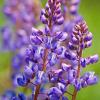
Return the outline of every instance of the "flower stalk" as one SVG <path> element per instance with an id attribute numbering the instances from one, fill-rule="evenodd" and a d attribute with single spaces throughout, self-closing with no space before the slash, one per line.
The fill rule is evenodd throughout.
<path id="1" fill-rule="evenodd" d="M 45 49 L 43 61 L 43 67 L 42 71 L 44 71 L 45 73 L 46 69 L 46 61 L 48 53 L 48 51 L 49 50 Z M 35 100 L 37 100 L 41 86 L 41 84 L 37 85 L 36 87 L 34 99 Z"/>

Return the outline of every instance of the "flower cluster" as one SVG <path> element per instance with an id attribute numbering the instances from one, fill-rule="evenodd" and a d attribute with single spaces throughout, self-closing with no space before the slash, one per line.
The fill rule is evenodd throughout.
<path id="1" fill-rule="evenodd" d="M 0 99 L 3 100 L 26 100 L 26 98 L 24 94 L 23 93 L 19 93 L 17 97 L 17 93 L 13 90 L 6 90 L 2 96 L 0 96 Z"/>
<path id="2" fill-rule="evenodd" d="M 85 58 L 82 57 L 82 53 L 84 49 L 90 47 L 92 43 L 92 33 L 88 31 L 88 28 L 86 23 L 82 18 L 81 20 L 77 22 L 72 31 L 68 45 L 66 45 L 66 40 L 68 40 L 68 34 L 65 32 L 60 31 L 56 32 L 53 32 L 52 29 L 54 25 L 60 25 L 62 24 L 64 19 L 63 18 L 61 11 L 61 4 L 60 0 L 48 0 L 48 2 L 46 5 L 45 9 L 42 9 L 40 17 L 40 18 L 44 25 L 45 23 L 45 27 L 42 31 L 35 28 L 32 28 L 32 34 L 30 38 L 31 43 L 26 51 L 26 67 L 25 65 L 23 74 L 18 76 L 17 79 L 18 85 L 25 87 L 28 86 L 32 88 L 32 95 L 34 99 L 35 100 L 45 100 L 54 100 L 54 99 L 58 100 L 62 99 L 63 100 L 68 100 L 68 98 L 63 94 L 68 93 L 72 96 L 72 100 L 75 100 L 77 92 L 82 88 L 86 87 L 86 86 L 95 84 L 98 80 L 96 76 L 95 77 L 94 72 L 87 72 L 83 75 L 81 77 L 81 70 L 89 64 L 97 63 L 98 59 L 98 55 L 96 55 Z M 71 85 L 75 88 L 74 89 L 73 95 L 68 92 L 68 86 Z M 48 89 L 46 85 L 50 85 Z"/>
<path id="3" fill-rule="evenodd" d="M 97 78 L 94 74 L 94 72 L 89 72 L 85 73 L 81 78 L 80 75 L 81 69 L 85 67 L 89 64 L 92 64 L 97 62 L 98 61 L 98 57 L 97 53 L 96 55 L 85 58 L 82 58 L 82 53 L 84 49 L 90 47 L 92 44 L 92 33 L 88 31 L 88 27 L 85 21 L 80 21 L 82 22 L 79 22 L 74 26 L 73 33 L 71 36 L 71 40 L 68 45 L 68 48 L 72 51 L 77 55 L 76 62 L 77 62 L 77 66 L 76 66 L 74 71 L 77 71 L 75 72 L 73 72 L 73 75 L 75 77 L 71 77 L 75 80 L 71 83 L 73 83 L 77 90 L 80 90 L 81 87 L 86 87 L 87 85 L 91 85 L 97 83 Z M 76 74 L 75 76 L 74 73 L 76 73 Z"/>
<path id="4" fill-rule="evenodd" d="M 13 52 L 13 55 L 11 59 L 12 59 L 11 64 L 12 69 L 11 74 L 13 80 L 16 76 L 16 74 L 20 72 L 22 67 L 25 63 L 24 58 L 25 54 L 24 52 L 26 48 L 29 43 L 29 38 L 31 31 L 31 29 L 32 27 L 37 25 L 39 21 L 38 22 L 39 18 L 38 14 L 40 11 L 40 7 L 38 3 L 34 2 L 36 0 L 5 0 L 3 8 L 3 14 L 5 15 L 6 21 L 5 26 L 1 28 L 0 32 L 1 34 L 2 40 L 1 49 L 3 52 L 6 51 Z M 38 8 L 39 9 L 34 9 L 34 8 Z"/>
<path id="5" fill-rule="evenodd" d="M 7 0 L 7 4 L 5 5 L 3 10 L 4 10 L 5 15 L 14 23 L 15 27 L 14 33 L 17 33 L 13 35 L 12 36 L 13 31 L 8 27 L 4 27 L 2 30 L 3 36 L 3 43 L 8 46 L 7 48 L 12 50 L 16 50 L 15 52 L 15 56 L 13 56 L 12 61 L 13 70 L 12 75 L 14 85 L 24 87 L 26 92 L 30 88 L 32 92 L 31 95 L 27 96 L 23 93 L 17 93 L 13 90 L 9 90 L 4 93 L 4 95 L 0 96 L 0 99 L 21 100 L 68 100 L 68 97 L 64 94 L 68 93 L 71 97 L 72 95 L 72 100 L 76 100 L 76 96 L 78 91 L 88 86 L 96 84 L 98 81 L 98 79 L 94 72 L 90 71 L 82 74 L 82 70 L 87 67 L 87 65 L 96 63 L 97 62 L 99 58 L 97 54 L 87 57 L 83 57 L 83 51 L 91 46 L 92 46 L 92 42 L 93 36 L 91 32 L 89 32 L 88 27 L 86 23 L 83 19 L 78 13 L 78 8 L 80 0 L 48 0 L 45 7 L 41 10 L 40 19 L 44 26 L 42 29 L 35 28 L 37 23 L 37 21 L 33 18 L 37 17 L 37 11 L 33 13 L 33 12 L 35 5 L 33 7 L 33 1 L 31 0 L 11 0 L 10 4 L 8 0 Z M 72 94 L 68 90 L 69 86 L 72 86 L 74 90 Z M 21 66 L 24 66 L 23 70 L 25 71 L 21 72 Z M 30 30 L 30 29 L 32 28 L 32 34 Z M 33 25 L 34 23 L 34 27 L 32 27 Z M 55 28 L 59 28 L 58 30 Z M 14 43 L 12 42 L 15 41 Z"/>
<path id="6" fill-rule="evenodd" d="M 14 0 L 16 1 L 10 0 L 6 0 L 3 8 L 3 12 L 5 16 L 7 19 L 7 24 L 8 25 L 4 26 L 2 33 L 3 42 L 4 44 L 2 45 L 6 47 L 5 43 L 7 42 L 8 45 L 6 46 L 9 48 L 4 48 L 10 50 L 23 47 L 23 45 L 26 45 L 27 44 L 29 40 L 28 35 L 29 35 L 31 31 L 30 31 L 33 26 L 33 25 L 37 25 L 38 23 L 37 24 L 38 18 L 38 12 L 40 12 L 38 8 L 38 11 L 37 11 L 34 9 L 36 5 L 37 8 L 39 5 L 35 4 L 36 3 L 32 0 Z M 5 38 L 6 35 L 9 38 Z M 10 27 L 9 25 L 10 23 Z M 10 33 L 9 31 L 10 29 Z M 11 35 L 8 35 L 9 34 Z"/>
<path id="7" fill-rule="evenodd" d="M 42 9 L 40 18 L 43 23 L 46 24 L 60 25 L 63 23 L 64 19 L 61 12 L 61 6 L 60 8 L 61 5 L 59 1 L 60 0 L 55 1 L 57 0 L 49 0 L 47 4 L 45 9 Z M 52 22 L 52 23 L 51 24 L 51 22 Z"/>
<path id="8" fill-rule="evenodd" d="M 70 14 L 74 15 L 78 14 L 78 6 L 80 2 L 80 0 L 62 0 L 62 4 L 64 5 L 64 10 L 65 12 L 69 12 Z M 66 7 L 66 5 L 67 5 L 67 6 Z"/>
<path id="9" fill-rule="evenodd" d="M 80 2 L 80 0 L 62 0 L 63 9 L 64 15 L 64 20 L 65 18 L 63 30 L 69 33 L 70 35 L 72 32 L 72 30 L 75 24 L 76 23 L 82 19 L 83 18 L 79 15 L 78 10 Z"/>
<path id="10" fill-rule="evenodd" d="M 33 14 L 33 10 L 34 12 L 36 15 L 37 17 L 38 14 L 37 13 L 39 12 L 39 8 L 38 11 L 35 11 L 34 7 L 35 9 L 35 6 L 37 6 L 34 1 L 30 0 L 23 0 L 25 1 L 21 0 L 14 0 L 16 1 L 10 0 L 6 0 L 3 8 L 3 12 L 7 17 L 8 18 L 15 23 L 19 23 L 18 22 L 20 19 L 20 23 L 18 24 L 23 24 L 23 28 L 25 24 L 26 25 L 30 25 L 29 26 L 34 23 L 37 23 L 35 21 L 37 20 L 34 20 L 35 15 Z M 19 25 L 18 27 L 20 27 Z"/>

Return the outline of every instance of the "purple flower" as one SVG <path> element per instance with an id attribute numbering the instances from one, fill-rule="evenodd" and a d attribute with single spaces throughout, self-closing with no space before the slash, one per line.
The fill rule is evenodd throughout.
<path id="1" fill-rule="evenodd" d="M 51 89 L 50 87 L 49 95 L 51 95 L 55 94 L 56 95 L 55 98 L 56 96 L 59 97 L 62 95 L 62 91 L 56 87 L 52 87 Z"/>
<path id="2" fill-rule="evenodd" d="M 68 34 L 65 32 L 57 32 L 55 38 L 56 40 L 63 41 L 67 39 L 68 39 Z"/>
<path id="3" fill-rule="evenodd" d="M 95 84 L 99 81 L 98 80 L 97 76 L 94 75 L 94 72 L 88 72 L 84 74 L 81 78 L 81 83 L 82 87 L 86 87 L 86 86 Z"/>
<path id="4" fill-rule="evenodd" d="M 18 75 L 17 80 L 19 86 L 25 86 L 26 85 L 28 80 L 26 78 L 23 74 L 22 76 L 19 77 Z"/>
<path id="5" fill-rule="evenodd" d="M 95 55 L 90 57 L 89 59 L 91 64 L 96 63 L 99 59 L 98 55 L 97 54 Z"/>
<path id="6" fill-rule="evenodd" d="M 86 64 L 87 60 L 87 59 L 82 58 L 81 61 L 81 65 L 82 67 L 86 67 L 87 63 Z"/>
<path id="7" fill-rule="evenodd" d="M 76 60 L 76 54 L 73 52 L 71 52 L 66 50 L 65 54 L 65 58 L 67 58 L 69 60 Z"/>
<path id="8" fill-rule="evenodd" d="M 41 84 L 42 82 L 43 77 L 44 73 L 43 71 L 38 71 L 37 76 L 36 74 L 36 79 L 35 83 L 37 84 Z"/>
<path id="9" fill-rule="evenodd" d="M 32 68 L 31 68 L 27 66 L 26 66 L 24 70 L 25 76 L 30 77 L 32 77 L 33 73 Z"/>
<path id="10" fill-rule="evenodd" d="M 74 69 L 68 71 L 68 81 L 72 84 L 76 83 L 75 82 L 76 76 L 77 75 L 76 72 L 77 74 L 76 70 L 72 70 Z"/>
<path id="11" fill-rule="evenodd" d="M 0 97 L 0 99 L 4 100 L 9 99 L 13 99 L 13 97 L 16 97 L 16 92 L 13 90 L 6 90 Z"/>
<path id="12" fill-rule="evenodd" d="M 62 83 L 59 82 L 57 85 L 58 89 L 59 89 L 64 93 L 66 90 L 66 85 Z"/>
<path id="13" fill-rule="evenodd" d="M 55 26 L 58 25 L 62 24 L 64 20 L 63 18 L 63 14 L 61 12 L 61 4 L 60 0 L 48 0 L 45 9 L 42 9 L 40 19 L 45 25 L 44 29 L 39 30 L 39 29 L 32 28 L 32 33 L 30 37 L 30 44 L 27 50 L 26 51 L 26 56 L 25 54 L 26 60 L 26 66 L 25 66 L 23 75 L 18 77 L 17 81 L 20 86 L 25 86 L 29 85 L 29 86 L 32 90 L 34 97 L 35 100 L 39 99 L 41 94 L 44 97 L 40 99 L 47 98 L 45 99 L 56 100 L 60 100 L 60 99 L 64 100 L 68 100 L 69 99 L 63 95 L 67 93 L 67 89 L 69 85 L 75 86 L 74 87 L 74 93 L 72 94 L 68 93 L 73 96 L 72 97 L 76 96 L 77 93 L 81 88 L 97 83 L 97 78 L 94 74 L 93 72 L 88 72 L 81 76 L 81 73 L 82 67 L 86 67 L 86 65 L 96 63 L 98 60 L 98 55 L 96 55 L 85 58 L 82 57 L 82 53 L 84 49 L 92 45 L 92 33 L 89 32 L 88 27 L 86 23 L 83 19 L 73 22 L 71 27 L 70 30 L 71 30 L 70 35 L 68 33 L 60 31 L 55 31 Z M 71 0 L 73 1 L 69 1 L 70 5 L 69 9 L 70 9 L 71 14 L 77 13 L 76 9 L 79 3 L 79 0 Z M 49 84 L 49 87 L 45 86 Z M 73 26 L 73 31 L 72 29 Z"/>
<path id="14" fill-rule="evenodd" d="M 18 99 L 25 100 L 26 100 L 26 96 L 22 93 L 19 93 L 18 95 Z"/>
<path id="15" fill-rule="evenodd" d="M 99 59 L 98 55 L 96 53 L 96 55 L 88 57 L 89 58 L 82 58 L 81 61 L 81 65 L 82 67 L 86 67 L 86 65 L 92 64 L 96 63 Z"/>
<path id="16" fill-rule="evenodd" d="M 59 0 L 54 1 L 50 0 L 49 0 L 45 8 L 46 9 L 42 9 L 40 19 L 42 22 L 43 23 L 49 25 L 50 23 L 51 22 L 53 23 L 51 24 L 60 25 L 64 22 L 64 19 L 61 12 L 61 4 Z"/>
<path id="17" fill-rule="evenodd" d="M 21 60 L 23 59 L 22 55 L 18 54 L 16 55 L 12 58 L 12 66 L 14 69 L 18 69 L 19 70 L 22 65 L 22 61 Z"/>
<path id="18" fill-rule="evenodd" d="M 67 63 L 62 63 L 62 69 L 67 72 L 67 71 L 71 69 L 71 65 L 65 64 Z"/>
<path id="19" fill-rule="evenodd" d="M 1 29 L 2 37 L 2 44 L 3 48 L 9 50 L 9 49 L 12 50 L 12 33 L 11 29 L 7 26 L 6 26 Z"/>

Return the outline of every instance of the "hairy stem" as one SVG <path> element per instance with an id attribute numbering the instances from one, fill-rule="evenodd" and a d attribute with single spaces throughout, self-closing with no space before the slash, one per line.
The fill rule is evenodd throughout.
<path id="1" fill-rule="evenodd" d="M 72 100 L 76 100 L 77 92 L 76 88 L 74 88 L 74 91 L 72 96 Z"/>
<path id="2" fill-rule="evenodd" d="M 39 92 L 41 85 L 37 85 L 36 88 L 34 99 L 35 100 L 37 100 Z"/>
<path id="3" fill-rule="evenodd" d="M 41 70 L 45 72 L 46 70 L 46 61 L 48 53 L 48 51 L 49 50 L 45 49 L 43 61 L 43 69 Z M 41 84 L 40 84 L 36 86 L 35 97 L 34 95 L 34 100 L 37 100 L 41 86 Z"/>
<path id="4" fill-rule="evenodd" d="M 79 78 L 80 74 L 80 70 L 81 66 L 80 63 L 82 55 L 82 48 L 80 46 L 79 49 L 80 50 L 78 56 L 79 56 L 78 65 L 77 74 L 77 78 Z M 72 96 L 72 100 L 76 100 L 77 92 L 76 88 L 74 86 L 74 91 Z M 82 38 L 81 41 L 82 43 Z"/>
<path id="5" fill-rule="evenodd" d="M 73 96 L 74 95 L 69 92 L 67 90 L 65 93 L 69 94 L 69 95 Z"/>

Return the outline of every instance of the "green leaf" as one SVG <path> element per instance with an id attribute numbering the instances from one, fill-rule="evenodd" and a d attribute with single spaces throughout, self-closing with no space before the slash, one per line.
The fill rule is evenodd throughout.
<path id="1" fill-rule="evenodd" d="M 44 8 L 47 2 L 47 0 L 40 0 L 41 2 L 42 7 Z"/>

